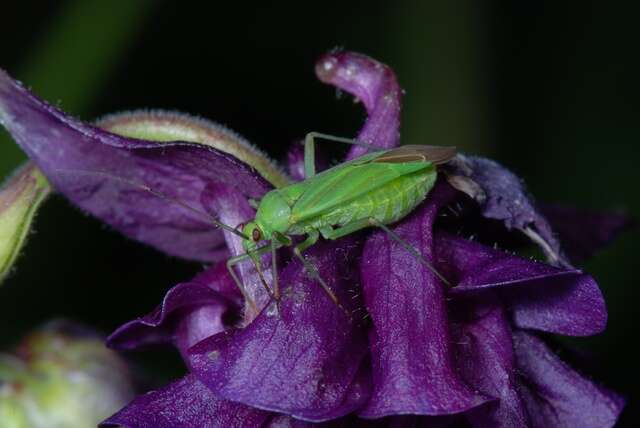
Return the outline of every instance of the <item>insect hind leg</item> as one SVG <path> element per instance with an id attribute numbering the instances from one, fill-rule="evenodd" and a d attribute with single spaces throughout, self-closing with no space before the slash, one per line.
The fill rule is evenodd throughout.
<path id="1" fill-rule="evenodd" d="M 386 232 L 389 236 L 401 245 L 411 254 L 427 268 L 432 272 L 445 284 L 449 287 L 452 287 L 452 284 L 440 273 L 436 269 L 432 264 L 428 261 L 411 245 L 405 241 L 397 234 L 384 224 L 374 218 L 371 218 L 367 220 L 371 226 L 375 226 L 380 228 Z"/>
<path id="2" fill-rule="evenodd" d="M 341 309 L 350 319 L 351 315 L 340 302 L 337 296 L 324 280 L 321 276 L 316 266 L 307 260 L 302 253 L 306 249 L 316 243 L 319 237 L 319 233 L 316 230 L 309 234 L 306 240 L 302 242 L 293 248 L 293 253 L 302 263 L 308 275 L 317 281 L 323 289 L 323 290 L 337 307 Z"/>
<path id="3" fill-rule="evenodd" d="M 309 132 L 305 138 L 304 162 L 305 174 L 305 179 L 315 176 L 315 138 L 331 141 L 354 145 L 365 147 L 371 151 L 380 150 L 380 148 L 375 146 L 358 141 L 354 139 L 345 138 L 317 132 Z"/>

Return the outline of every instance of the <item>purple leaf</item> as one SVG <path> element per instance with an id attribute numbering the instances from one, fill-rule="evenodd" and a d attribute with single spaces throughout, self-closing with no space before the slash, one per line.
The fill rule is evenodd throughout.
<path id="1" fill-rule="evenodd" d="M 367 349 L 366 336 L 363 328 L 347 317 L 344 312 L 333 303 L 317 282 L 309 277 L 298 260 L 289 263 L 281 273 L 280 283 L 285 291 L 278 310 L 274 303 L 265 308 L 254 321 L 243 329 L 230 330 L 199 343 L 190 350 L 190 367 L 193 373 L 216 394 L 226 399 L 259 408 L 285 413 L 304 420 L 321 421 L 337 418 L 352 412 L 363 405 L 369 394 L 368 367 L 363 364 Z M 322 277 L 332 288 L 346 309 L 352 311 L 357 308 L 357 302 L 349 292 L 359 281 L 344 261 L 356 256 L 359 247 L 349 239 L 343 239 L 335 243 L 320 243 L 308 250 L 308 258 L 318 269 Z"/>
<path id="2" fill-rule="evenodd" d="M 510 308 L 515 324 L 520 327 L 536 329 L 566 335 L 579 336 L 595 334 L 604 330 L 607 320 L 607 312 L 603 297 L 595 281 L 589 276 L 576 269 L 564 269 L 510 255 L 499 250 L 495 250 L 478 243 L 444 233 L 437 233 L 436 238 L 436 247 L 438 252 L 439 268 L 457 285 L 449 291 L 451 295 L 456 296 L 493 289 L 497 290 Z"/>
<path id="3" fill-rule="evenodd" d="M 139 396 L 117 413 L 106 420 L 100 426 L 101 428 L 112 427 L 135 428 L 187 428 L 198 427 L 207 428 L 248 427 L 259 427 L 271 417 L 269 413 L 240 404 L 222 400 L 215 395 L 192 375 L 187 376 L 161 389 Z"/>
<path id="4" fill-rule="evenodd" d="M 210 184 L 227 185 L 228 191 L 257 199 L 272 187 L 251 167 L 228 154 L 205 145 L 181 142 L 155 142 L 126 138 L 74 120 L 35 97 L 0 70 L 0 120 L 21 147 L 43 172 L 55 188 L 77 205 L 130 237 L 151 245 L 170 254 L 190 259 L 205 261 L 218 260 L 226 256 L 220 232 L 213 228 L 206 214 L 197 213 L 192 209 L 204 211 L 200 201 L 203 190 Z M 152 194 L 147 188 L 153 189 L 157 194 Z"/>
<path id="5" fill-rule="evenodd" d="M 316 65 L 316 75 L 322 82 L 333 85 L 354 95 L 365 107 L 368 115 L 367 119 L 356 140 L 385 149 L 396 147 L 399 143 L 400 135 L 399 129 L 400 125 L 401 99 L 402 91 L 392 70 L 387 66 L 367 56 L 351 52 L 336 52 L 326 54 L 319 59 Z M 367 152 L 366 148 L 355 146 L 350 150 L 346 160 L 350 160 L 361 156 Z"/>
<path id="6" fill-rule="evenodd" d="M 365 244 L 361 266 L 365 302 L 373 323 L 370 335 L 370 347 L 372 356 L 373 394 L 366 407 L 358 413 L 361 417 L 373 418 L 401 414 L 441 415 L 464 412 L 487 401 L 486 397 L 475 393 L 464 384 L 456 370 L 451 345 L 443 283 L 411 254 L 381 230 L 372 234 Z M 393 228 L 395 232 L 409 244 L 418 249 L 428 261 L 433 257 L 433 241 L 432 224 L 439 208 L 450 199 L 452 190 L 447 186 L 436 187 L 425 203 L 408 218 Z"/>
<path id="7" fill-rule="evenodd" d="M 196 277 L 192 282 L 179 284 L 168 291 L 161 305 L 148 315 L 126 323 L 109 336 L 106 344 L 111 347 L 123 350 L 156 344 L 174 342 L 183 354 L 187 349 L 203 339 L 225 330 L 223 317 L 227 311 L 237 309 L 236 288 L 228 274 L 224 263 L 219 263 Z M 215 281 L 210 277 L 216 275 Z"/>
<path id="8" fill-rule="evenodd" d="M 581 376 L 562 361 L 538 338 L 525 332 L 514 332 L 513 336 L 516 362 L 519 374 L 520 392 L 529 414 L 533 427 L 566 427 L 603 428 L 613 426 L 624 406 L 624 401 L 621 397 Z"/>

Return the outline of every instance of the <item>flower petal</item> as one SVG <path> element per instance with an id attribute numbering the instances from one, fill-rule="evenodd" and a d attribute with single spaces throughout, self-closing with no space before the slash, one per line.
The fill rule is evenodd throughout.
<path id="1" fill-rule="evenodd" d="M 593 278 L 575 269 L 558 268 L 542 263 L 517 257 L 462 238 L 444 233 L 436 233 L 436 244 L 440 269 L 458 285 L 448 291 L 454 296 L 497 288 L 501 296 L 509 305 L 515 324 L 523 328 L 531 328 L 561 334 L 579 336 L 595 334 L 604 330 L 607 320 L 607 311 L 603 296 Z"/>
<path id="2" fill-rule="evenodd" d="M 50 192 L 51 188 L 46 180 L 34 165 L 28 164 L 22 168 L 6 183 L 0 189 L 0 282 L 8 273 L 26 240 L 34 216 L 40 204 Z"/>
<path id="3" fill-rule="evenodd" d="M 518 386 L 515 378 L 512 336 L 507 317 L 498 299 L 491 292 L 480 296 L 476 296 L 452 302 L 450 311 L 454 316 L 454 341 L 456 345 L 458 366 L 464 380 L 472 387 L 498 400 L 468 411 L 466 416 L 474 427 L 519 427 L 528 425 L 528 415 L 517 390 Z"/>
<path id="4" fill-rule="evenodd" d="M 162 304 L 149 314 L 143 317 L 129 322 L 120 327 L 107 338 L 107 345 L 116 349 L 125 350 L 156 344 L 174 342 L 183 354 L 187 349 L 203 339 L 223 331 L 226 327 L 222 319 L 227 311 L 235 309 L 236 305 L 226 295 L 237 301 L 232 290 L 236 288 L 228 274 L 224 263 L 219 263 L 194 279 L 194 282 L 179 284 L 169 290 L 163 300 Z M 215 281 L 209 278 L 214 272 L 216 276 Z"/>
<path id="5" fill-rule="evenodd" d="M 550 264 L 568 267 L 571 266 L 547 220 L 537 209 L 532 197 L 528 193 L 521 179 L 510 171 L 494 161 L 479 157 L 457 155 L 459 156 L 447 166 L 456 174 L 468 177 L 481 187 L 484 192 L 479 202 L 481 206 L 481 212 L 484 217 L 502 221 L 508 230 L 515 229 L 520 230 L 544 251 Z"/>
<path id="6" fill-rule="evenodd" d="M 594 211 L 564 206 L 542 206 L 542 211 L 552 224 L 573 263 L 578 263 L 586 259 L 613 240 L 623 231 L 631 226 L 633 222 L 630 217 L 622 213 Z"/>
<path id="7" fill-rule="evenodd" d="M 267 412 L 219 399 L 205 386 L 192 375 L 187 376 L 161 389 L 139 396 L 131 402 L 123 409 L 100 424 L 101 428 L 112 427 L 135 428 L 182 428 L 203 427 L 211 428 L 242 427 L 257 427 L 268 421 L 271 415 Z"/>
<path id="8" fill-rule="evenodd" d="M 454 418 L 447 416 L 427 416 L 405 415 L 392 416 L 375 420 L 358 418 L 353 415 L 349 415 L 343 418 L 333 420 L 322 423 L 314 423 L 300 420 L 284 415 L 276 415 L 265 428 L 445 428 L 452 425 Z"/>
<path id="9" fill-rule="evenodd" d="M 357 140 L 386 149 L 395 147 L 399 144 L 400 134 L 399 130 L 400 124 L 401 100 L 402 91 L 398 83 L 394 72 L 387 66 L 367 56 L 352 52 L 334 52 L 326 54 L 319 59 L 316 65 L 316 75 L 323 82 L 335 86 L 352 94 L 365 105 L 368 117 L 363 127 L 357 136 Z M 350 150 L 346 160 L 350 160 L 361 156 L 367 152 L 366 148 L 356 146 Z"/>
<path id="10" fill-rule="evenodd" d="M 300 181 L 304 180 L 305 176 L 304 159 L 304 145 L 300 142 L 294 142 L 289 148 L 287 155 L 287 164 L 289 175 L 296 181 Z M 317 151 L 315 152 L 321 153 Z"/>
<path id="11" fill-rule="evenodd" d="M 156 247 L 170 254 L 194 260 L 211 261 L 224 257 L 220 232 L 212 228 L 207 214 L 194 212 L 203 210 L 200 201 L 201 193 L 207 184 L 222 184 L 245 197 L 258 198 L 271 188 L 270 184 L 252 168 L 229 154 L 205 145 L 180 142 L 157 142 L 138 140 L 122 137 L 72 119 L 35 97 L 5 73 L 0 71 L 0 121 L 56 188 L 77 205 L 108 223 L 128 236 Z"/>
<path id="12" fill-rule="evenodd" d="M 245 197 L 229 188 L 229 186 L 222 184 L 210 184 L 204 190 L 201 197 L 202 204 L 208 212 L 217 212 L 221 213 L 219 220 L 225 224 L 235 227 L 250 220 L 255 217 L 255 211 L 249 204 Z M 244 321 L 247 325 L 254 319 L 262 308 L 266 305 L 270 298 L 262 283 L 258 272 L 252 260 L 247 260 L 237 265 L 242 281 L 245 294 L 255 305 L 245 305 L 244 312 Z M 237 256 L 245 253 L 242 238 L 230 232 L 225 230 L 223 234 L 231 256 Z M 262 272 L 266 282 L 271 283 L 271 256 L 267 254 L 262 259 Z"/>
<path id="13" fill-rule="evenodd" d="M 603 428 L 613 426 L 624 406 L 624 401 L 621 397 L 581 376 L 562 361 L 538 338 L 525 332 L 517 331 L 513 336 L 516 361 L 520 380 L 520 392 L 529 414 L 533 427 L 544 427 L 559 426 L 565 427 Z"/>
<path id="14" fill-rule="evenodd" d="M 447 310 L 442 282 L 401 246 L 380 230 L 372 234 L 365 244 L 361 266 L 365 302 L 373 323 L 370 335 L 374 387 L 371 399 L 359 415 L 368 419 L 400 414 L 444 415 L 466 411 L 485 402 L 486 398 L 473 392 L 460 378 L 454 364 L 448 327 Z M 439 208 L 449 200 L 452 190 L 447 186 L 437 186 L 426 202 L 408 218 L 393 228 L 395 232 L 414 248 L 418 248 L 427 260 L 433 258 L 432 224 Z"/>
<path id="15" fill-rule="evenodd" d="M 190 350 L 190 367 L 193 373 L 216 394 L 229 400 L 264 409 L 285 413 L 301 419 L 319 421 L 338 418 L 351 412 L 363 405 L 368 396 L 368 373 L 363 361 L 367 351 L 366 338 L 363 327 L 354 323 L 332 302 L 315 280 L 311 279 L 298 261 L 293 261 L 283 270 L 280 281 L 285 291 L 278 310 L 274 303 L 265 308 L 255 320 L 245 328 L 224 332 L 202 342 Z M 321 276 L 332 288 L 347 310 L 355 309 L 356 302 L 348 292 L 358 280 L 343 261 L 355 256 L 358 248 L 349 238 L 334 242 L 324 242 L 317 244 L 308 251 L 308 258 L 318 269 Z"/>
<path id="16" fill-rule="evenodd" d="M 287 185 L 290 181 L 280 168 L 263 153 L 238 134 L 223 126 L 205 119 L 178 112 L 157 110 L 140 110 L 121 113 L 112 114 L 102 118 L 96 123 L 98 127 L 119 135 L 142 140 L 161 142 L 188 141 L 206 145 L 229 154 L 254 168 L 275 187 Z"/>

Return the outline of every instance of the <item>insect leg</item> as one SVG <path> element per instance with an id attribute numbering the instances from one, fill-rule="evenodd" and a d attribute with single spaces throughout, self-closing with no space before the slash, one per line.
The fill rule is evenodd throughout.
<path id="1" fill-rule="evenodd" d="M 237 264 L 249 259 L 253 260 L 252 255 L 257 257 L 267 252 L 272 246 L 263 246 L 255 251 L 253 254 L 245 253 L 229 258 L 226 263 L 227 268 L 229 272 L 240 291 L 245 301 L 257 312 L 257 306 L 252 298 L 248 294 L 243 284 L 238 277 L 233 268 Z M 262 283 L 266 291 L 270 297 L 274 298 L 273 294 L 269 288 L 259 266 L 256 263 L 256 267 Z"/>
<path id="2" fill-rule="evenodd" d="M 310 232 L 306 240 L 302 242 L 293 248 L 294 255 L 302 262 L 307 274 L 317 281 L 321 286 L 325 292 L 334 303 L 337 306 L 346 313 L 350 319 L 351 315 L 340 303 L 336 295 L 322 278 L 319 273 L 317 268 L 302 255 L 302 252 L 317 242 L 319 235 L 318 231 L 315 230 Z"/>
<path id="3" fill-rule="evenodd" d="M 229 272 L 241 293 L 245 302 L 249 305 L 254 313 L 258 313 L 258 309 L 256 304 L 254 300 L 249 296 L 243 284 L 238 277 L 233 268 L 237 264 L 248 259 L 249 259 L 249 255 L 245 253 L 234 257 L 229 258 L 226 263 L 227 270 Z"/>
<path id="4" fill-rule="evenodd" d="M 321 229 L 321 233 L 325 239 L 335 240 L 345 236 L 356 232 L 367 227 L 371 227 L 372 225 L 369 219 L 361 219 L 363 220 L 358 220 L 336 229 Z"/>
<path id="5" fill-rule="evenodd" d="M 319 273 L 316 267 L 312 263 L 305 259 L 298 247 L 294 247 L 294 254 L 303 264 L 308 274 L 320 284 L 324 291 L 329 297 L 335 305 L 339 308 L 351 319 L 351 314 L 341 305 L 338 298 L 335 294 L 327 284 L 322 278 Z"/>
<path id="6" fill-rule="evenodd" d="M 305 176 L 305 180 L 315 175 L 315 139 L 316 133 L 308 133 L 305 138 L 304 160 Z"/>
<path id="7" fill-rule="evenodd" d="M 398 235 L 384 224 L 373 218 L 369 218 L 370 225 L 379 227 L 385 231 L 390 237 L 396 241 L 401 245 L 419 261 L 426 267 L 430 270 L 445 284 L 450 287 L 453 285 L 441 274 L 437 271 L 433 265 L 429 262 L 412 246 L 406 242 Z"/>
<path id="8" fill-rule="evenodd" d="M 305 157 L 304 161 L 305 171 L 305 178 L 309 178 L 315 176 L 315 138 L 321 138 L 330 141 L 338 142 L 365 147 L 372 151 L 379 150 L 381 149 L 375 146 L 360 142 L 354 139 L 345 138 L 316 132 L 309 132 L 305 138 Z"/>
<path id="9" fill-rule="evenodd" d="M 277 250 L 278 246 L 276 241 L 272 239 L 271 243 L 272 269 L 272 287 L 275 300 L 279 302 L 280 298 L 279 283 L 278 279 L 277 264 Z"/>

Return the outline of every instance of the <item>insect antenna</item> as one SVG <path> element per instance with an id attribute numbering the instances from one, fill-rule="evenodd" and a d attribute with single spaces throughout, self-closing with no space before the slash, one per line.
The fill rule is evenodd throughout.
<path id="1" fill-rule="evenodd" d="M 216 226 L 234 234 L 245 240 L 250 239 L 245 234 L 234 228 L 219 221 L 212 215 L 187 204 L 177 199 L 160 192 L 145 184 L 129 179 L 117 176 L 105 171 L 94 171 L 74 169 L 56 169 L 52 172 L 64 174 L 82 174 L 90 176 L 98 176 L 102 177 L 125 184 L 146 192 L 165 201 L 181 207 L 199 215 L 205 218 Z"/>

